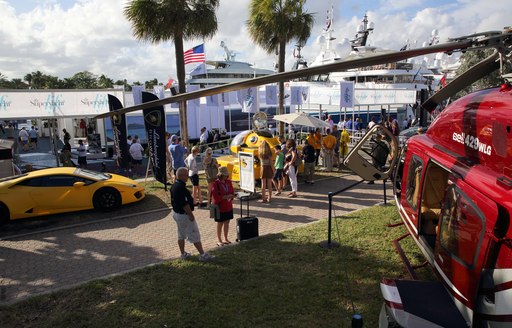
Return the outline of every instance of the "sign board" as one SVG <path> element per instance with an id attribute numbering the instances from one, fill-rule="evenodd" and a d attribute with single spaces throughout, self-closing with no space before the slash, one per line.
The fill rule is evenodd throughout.
<path id="1" fill-rule="evenodd" d="M 29 91 L 8 91 L 0 90 L 0 117 L 3 119 L 21 119 L 44 118 L 77 117 L 93 116 L 105 113 L 109 111 L 108 100 L 108 93 L 112 94 L 120 99 L 123 98 L 123 90 L 112 90 L 80 91 L 73 90 Z"/>
<path id="2" fill-rule="evenodd" d="M 239 165 L 240 179 L 239 183 L 241 189 L 250 192 L 255 192 L 254 164 L 254 156 L 252 153 L 240 152 L 238 153 Z"/>

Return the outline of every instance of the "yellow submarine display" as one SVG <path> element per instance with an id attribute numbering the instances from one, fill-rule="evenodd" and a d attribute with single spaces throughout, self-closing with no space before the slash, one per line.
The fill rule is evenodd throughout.
<path id="1" fill-rule="evenodd" d="M 238 134 L 233 138 L 229 148 L 230 148 L 230 155 L 221 156 L 216 158 L 219 164 L 228 168 L 231 180 L 236 181 L 240 181 L 240 170 L 238 153 L 241 152 L 254 154 L 254 176 L 255 180 L 259 180 L 261 175 L 261 168 L 260 161 L 258 157 L 258 148 L 263 141 L 266 141 L 269 145 L 272 151 L 272 161 L 275 161 L 275 151 L 274 147 L 280 143 L 277 137 L 273 136 L 272 132 L 267 127 L 267 117 L 265 113 L 260 112 L 253 115 L 253 130 L 247 130 Z M 299 172 L 303 169 L 300 167 Z"/>

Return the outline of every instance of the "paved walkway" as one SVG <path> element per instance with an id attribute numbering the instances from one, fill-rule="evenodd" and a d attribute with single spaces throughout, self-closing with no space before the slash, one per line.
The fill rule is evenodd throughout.
<path id="1" fill-rule="evenodd" d="M 71 227 L 0 241 L 0 304 L 12 303 L 28 297 L 78 285 L 91 280 L 122 273 L 178 257 L 179 253 L 176 241 L 176 227 L 169 210 L 165 210 L 147 214 Z M 280 232 L 328 217 L 328 192 L 334 192 L 360 180 L 352 175 L 318 181 L 313 185 L 299 184 L 299 198 L 274 197 L 271 204 L 260 203 L 255 200 L 250 202 L 250 214 L 259 218 L 259 236 Z M 383 201 L 382 182 L 371 185 L 363 183 L 334 197 L 334 209 L 338 215 L 378 203 Z M 209 210 L 199 209 L 195 213 L 199 224 L 205 249 L 210 251 L 216 248 L 215 224 L 209 217 Z M 230 228 L 230 241 L 236 241 L 236 222 L 232 221 Z M 240 201 L 235 201 L 235 217 L 239 216 Z M 197 255 L 193 246 L 187 243 L 187 250 Z"/>

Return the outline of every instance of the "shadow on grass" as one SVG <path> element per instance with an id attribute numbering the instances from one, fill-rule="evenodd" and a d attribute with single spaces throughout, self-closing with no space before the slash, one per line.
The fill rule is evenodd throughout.
<path id="1" fill-rule="evenodd" d="M 385 209 L 386 213 L 362 215 L 350 219 L 336 220 L 337 232 L 335 240 L 341 243 L 341 248 L 327 250 L 319 247 L 319 242 L 325 239 L 326 225 L 325 221 L 215 250 L 216 260 L 208 263 L 197 262 L 197 257 L 189 261 L 176 260 L 110 279 L 94 281 L 80 287 L 32 299 L 1 310 L 0 321 L 10 323 L 14 326 L 35 327 L 101 326 L 122 327 L 350 327 L 353 305 L 356 312 L 363 314 L 366 327 L 377 327 L 378 314 L 382 303 L 379 287 L 381 277 L 404 277 L 405 273 L 390 241 L 404 231 L 397 229 L 382 229 L 387 213 L 391 213 L 392 209 Z M 368 221 L 368 217 L 373 217 L 369 225 Z M 127 254 L 134 250 L 127 249 Z"/>

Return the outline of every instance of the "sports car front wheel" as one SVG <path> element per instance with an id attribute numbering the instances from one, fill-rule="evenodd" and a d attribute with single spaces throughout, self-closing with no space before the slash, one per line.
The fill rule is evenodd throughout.
<path id="1" fill-rule="evenodd" d="M 121 204 L 121 197 L 118 191 L 114 189 L 101 189 L 94 194 L 93 200 L 94 208 L 99 210 L 106 211 L 110 211 L 118 208 Z"/>
<path id="2" fill-rule="evenodd" d="M 6 205 L 2 204 L 0 204 L 0 225 L 4 224 L 9 222 L 10 218 L 10 214 L 8 209 Z"/>

